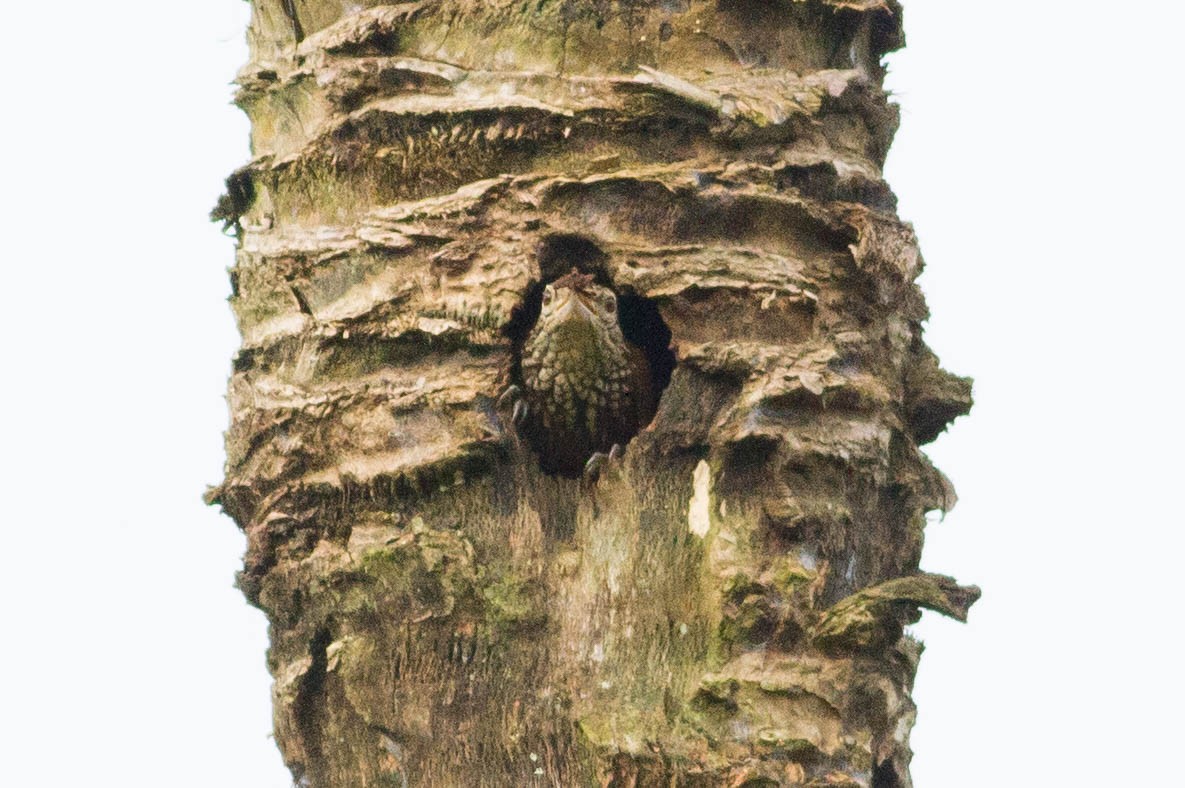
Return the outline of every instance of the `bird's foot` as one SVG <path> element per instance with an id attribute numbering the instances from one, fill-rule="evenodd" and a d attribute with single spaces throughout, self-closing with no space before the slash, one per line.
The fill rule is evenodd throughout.
<path id="1" fill-rule="evenodd" d="M 588 459 L 583 472 L 583 481 L 588 484 L 594 484 L 606 469 L 617 464 L 623 454 L 623 450 L 620 444 L 614 443 L 608 453 L 596 452 Z"/>
<path id="2" fill-rule="evenodd" d="M 526 420 L 527 412 L 526 399 L 523 398 L 523 390 L 513 383 L 508 385 L 494 406 L 500 416 L 509 411 L 511 415 L 509 420 L 515 427 L 521 427 Z M 504 417 L 503 421 L 508 421 Z"/>
<path id="3" fill-rule="evenodd" d="M 495 409 L 503 426 L 504 431 L 514 435 L 517 439 L 517 431 L 525 421 L 529 413 L 529 407 L 519 386 L 510 384 L 495 402 Z"/>

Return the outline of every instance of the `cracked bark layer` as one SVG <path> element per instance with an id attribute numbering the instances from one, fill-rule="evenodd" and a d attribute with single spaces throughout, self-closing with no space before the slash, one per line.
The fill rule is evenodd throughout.
<path id="1" fill-rule="evenodd" d="M 910 689 L 921 647 L 903 632 L 922 607 L 963 619 L 979 591 L 918 570 L 926 512 L 952 507 L 954 491 L 919 449 L 970 407 L 970 382 L 944 372 L 920 338 L 926 308 L 914 280 L 923 265 L 912 230 L 900 220 L 880 169 L 898 117 L 881 89 L 880 55 L 901 43 L 900 8 L 894 1 L 430 2 L 383 5 L 302 0 L 256 0 L 238 101 L 251 118 L 254 160 L 232 175 L 214 214 L 239 234 L 231 300 L 243 338 L 230 381 L 226 479 L 211 493 L 249 537 L 240 587 L 269 616 L 277 743 L 296 778 L 306 785 L 794 785 L 909 786 Z M 504 431 L 493 405 L 515 368 L 513 329 L 532 293 L 574 264 L 595 265 L 620 294 L 654 306 L 671 332 L 675 365 L 654 419 L 592 490 L 546 474 Z"/>

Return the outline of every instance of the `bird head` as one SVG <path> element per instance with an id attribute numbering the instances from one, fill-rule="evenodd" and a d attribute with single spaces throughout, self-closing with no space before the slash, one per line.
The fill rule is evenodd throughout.
<path id="1" fill-rule="evenodd" d="M 612 290 L 595 283 L 593 276 L 581 273 L 574 267 L 571 272 L 547 285 L 543 293 L 540 323 L 557 326 L 574 322 L 591 324 L 601 328 L 607 328 L 617 325 L 617 299 Z"/>
<path id="2" fill-rule="evenodd" d="M 546 286 L 542 297 L 541 312 L 528 340 L 528 346 L 538 349 L 546 346 L 573 359 L 599 367 L 608 354 L 619 355 L 624 349 L 624 341 L 617 313 L 617 298 L 612 290 L 596 283 L 593 277 L 575 269 Z"/>

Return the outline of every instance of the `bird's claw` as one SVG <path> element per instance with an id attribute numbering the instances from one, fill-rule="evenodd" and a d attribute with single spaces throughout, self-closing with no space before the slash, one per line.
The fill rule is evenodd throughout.
<path id="1" fill-rule="evenodd" d="M 505 390 L 496 400 L 495 409 L 502 424 L 505 432 L 513 433 L 517 438 L 517 430 L 522 427 L 529 414 L 529 407 L 519 386 L 511 384 Z"/>
<path id="2" fill-rule="evenodd" d="M 521 396 L 522 392 L 518 385 L 510 384 L 496 400 L 495 408 L 500 411 L 509 407 L 511 402 L 516 402 L 521 401 Z"/>
<path id="3" fill-rule="evenodd" d="M 620 444 L 614 443 L 608 453 L 600 452 L 594 453 L 586 463 L 583 473 L 583 478 L 587 483 L 592 483 L 598 480 L 603 470 L 607 467 L 618 462 L 623 454 L 623 449 Z"/>

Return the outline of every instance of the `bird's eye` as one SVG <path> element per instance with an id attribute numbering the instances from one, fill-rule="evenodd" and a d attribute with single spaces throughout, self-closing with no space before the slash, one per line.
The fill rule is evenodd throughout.
<path id="1" fill-rule="evenodd" d="M 549 285 L 545 290 L 543 294 L 542 302 L 545 306 L 549 304 L 552 300 L 553 296 L 553 288 Z"/>
<path id="2" fill-rule="evenodd" d="M 616 312 L 616 296 L 612 293 L 607 293 L 604 298 L 605 309 L 610 313 Z"/>

